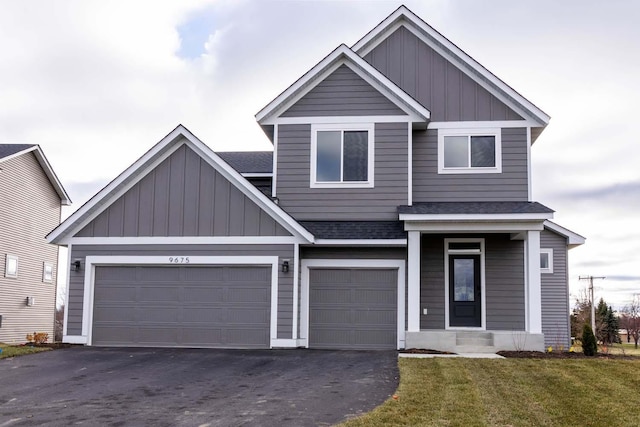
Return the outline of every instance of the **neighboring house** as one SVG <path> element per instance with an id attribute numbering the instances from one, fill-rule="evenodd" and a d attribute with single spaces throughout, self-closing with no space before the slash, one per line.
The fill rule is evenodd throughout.
<path id="1" fill-rule="evenodd" d="M 69 247 L 72 260 L 64 341 L 102 346 L 293 347 L 352 349 L 425 348 L 454 351 L 541 350 L 547 345 L 569 345 L 568 248 L 584 243 L 584 238 L 550 221 L 554 211 L 531 199 L 531 148 L 550 118 L 407 9 L 401 7 L 350 48 L 342 44 L 257 114 L 257 121 L 274 145 L 273 153 L 216 153 L 180 125 L 47 236 L 50 242 Z"/>
<path id="2" fill-rule="evenodd" d="M 51 341 L 54 336 L 54 315 L 55 311 L 58 247 L 47 242 L 45 236 L 61 222 L 61 206 L 71 204 L 68 196 L 39 146 L 28 144 L 0 144 L 0 342 L 11 343 L 25 342 L 27 333 L 47 332 Z"/>

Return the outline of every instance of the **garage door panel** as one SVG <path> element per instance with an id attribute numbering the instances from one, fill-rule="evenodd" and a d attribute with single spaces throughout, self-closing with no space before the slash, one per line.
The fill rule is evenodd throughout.
<path id="1" fill-rule="evenodd" d="M 183 291 L 181 300 L 186 303 L 193 303 L 195 304 L 202 303 L 206 304 L 210 302 L 224 301 L 224 290 L 220 288 L 208 287 L 202 287 L 188 286 L 183 288 Z"/>
<path id="2" fill-rule="evenodd" d="M 352 297 L 357 301 L 359 301 L 365 304 L 372 304 L 379 305 L 388 306 L 389 302 L 395 299 L 398 290 L 388 289 L 388 283 L 387 288 L 383 289 L 377 288 L 372 288 L 358 289 L 354 290 L 355 295 Z"/>
<path id="3" fill-rule="evenodd" d="M 141 325 L 137 329 L 138 334 L 137 338 L 139 343 L 142 344 L 166 345 L 168 343 L 174 343 L 179 341 L 179 336 L 182 328 L 167 325 L 161 326 L 145 326 Z"/>
<path id="4" fill-rule="evenodd" d="M 112 285 L 105 282 L 105 286 L 97 287 L 96 288 L 94 293 L 96 301 L 106 301 L 127 303 L 125 302 L 135 301 L 137 292 L 136 288 L 130 286 Z"/>
<path id="5" fill-rule="evenodd" d="M 108 322 L 113 320 L 111 319 L 118 319 L 124 322 L 131 322 L 137 320 L 135 306 L 102 306 L 100 310 L 95 310 L 94 308 L 94 313 L 93 317 L 94 323 L 99 322 Z"/>
<path id="6" fill-rule="evenodd" d="M 230 288 L 228 292 L 226 301 L 231 304 L 240 302 L 249 304 L 254 303 L 263 304 L 261 303 L 270 297 L 270 290 L 258 287 L 251 287 L 235 286 Z"/>
<path id="7" fill-rule="evenodd" d="M 310 312 L 310 323 L 316 326 L 338 324 L 345 324 L 351 322 L 351 315 L 347 307 L 343 310 L 336 310 L 335 308 L 329 309 L 316 308 Z"/>
<path id="8" fill-rule="evenodd" d="M 176 323 L 180 321 L 181 310 L 177 307 L 150 307 L 148 308 L 141 308 L 137 309 L 137 317 L 138 321 L 142 322 L 165 323 L 165 322 L 172 323 Z"/>
<path id="9" fill-rule="evenodd" d="M 145 282 L 176 282 L 180 281 L 181 277 L 182 268 L 170 267 L 157 267 L 153 268 L 141 267 L 137 267 L 137 273 L 136 277 L 138 281 Z"/>
<path id="10" fill-rule="evenodd" d="M 108 270 L 98 268 L 95 272 L 95 279 L 101 281 L 113 281 L 117 282 L 126 281 L 130 281 L 132 282 L 136 280 L 136 267 L 130 266 L 110 266 Z"/>
<path id="11" fill-rule="evenodd" d="M 377 325 L 381 330 L 386 325 L 391 325 L 393 330 L 397 319 L 397 314 L 395 310 L 379 310 L 371 309 L 369 310 L 353 310 L 351 321 L 357 325 Z"/>
<path id="12" fill-rule="evenodd" d="M 152 285 L 146 285 L 138 287 L 138 295 L 136 301 L 140 303 L 172 302 L 177 302 L 180 294 L 180 290 L 175 288 L 174 286 L 160 287 Z"/>
<path id="13" fill-rule="evenodd" d="M 222 282 L 224 279 L 224 267 L 201 267 L 193 266 L 184 270 L 185 272 L 185 281 L 202 282 L 208 283 L 213 282 Z"/>
<path id="14" fill-rule="evenodd" d="M 318 287 L 311 288 L 310 295 L 310 300 L 319 305 L 324 304 L 338 304 L 342 302 L 349 301 L 351 298 L 351 290 L 342 286 L 337 286 L 332 283 L 328 285 L 315 282 L 311 282 L 323 287 L 322 288 Z"/>
<path id="15" fill-rule="evenodd" d="M 238 267 L 230 267 L 226 269 L 226 275 L 225 279 L 230 281 L 243 283 L 241 282 L 250 283 L 255 282 L 259 283 L 263 283 L 266 281 L 270 281 L 271 271 L 267 269 L 248 269 L 239 265 Z"/>

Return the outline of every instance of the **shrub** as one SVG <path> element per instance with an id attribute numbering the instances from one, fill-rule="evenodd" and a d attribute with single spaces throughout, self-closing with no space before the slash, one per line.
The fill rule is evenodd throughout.
<path id="1" fill-rule="evenodd" d="M 35 332 L 32 334 L 27 334 L 26 338 L 29 343 L 41 344 L 45 344 L 48 340 L 49 337 L 47 332 Z"/>
<path id="2" fill-rule="evenodd" d="M 591 327 L 586 323 L 583 328 L 582 338 L 582 342 L 583 352 L 586 356 L 594 356 L 597 352 L 597 344 L 595 336 Z"/>

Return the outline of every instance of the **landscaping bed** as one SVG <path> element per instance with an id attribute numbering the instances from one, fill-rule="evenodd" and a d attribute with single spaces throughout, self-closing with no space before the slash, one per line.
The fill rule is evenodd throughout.
<path id="1" fill-rule="evenodd" d="M 622 354 L 602 353 L 598 353 L 593 356 L 587 356 L 581 352 L 555 352 L 519 351 L 499 351 L 497 354 L 507 358 L 518 358 L 541 359 L 630 359 L 628 360 L 640 359 L 638 356 Z"/>

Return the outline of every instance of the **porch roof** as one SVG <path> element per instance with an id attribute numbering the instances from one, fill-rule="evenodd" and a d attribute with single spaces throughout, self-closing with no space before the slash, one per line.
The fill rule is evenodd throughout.
<path id="1" fill-rule="evenodd" d="M 415 203 L 411 206 L 398 206 L 398 213 L 401 215 L 492 215 L 501 214 L 553 214 L 553 210 L 537 202 L 531 202 L 525 201 L 521 202 L 499 201 L 489 201 L 485 202 L 427 202 Z"/>
<path id="2" fill-rule="evenodd" d="M 352 239 L 356 240 L 363 239 L 406 239 L 406 233 L 400 221 L 300 221 L 300 224 L 312 233 L 316 239 Z"/>

